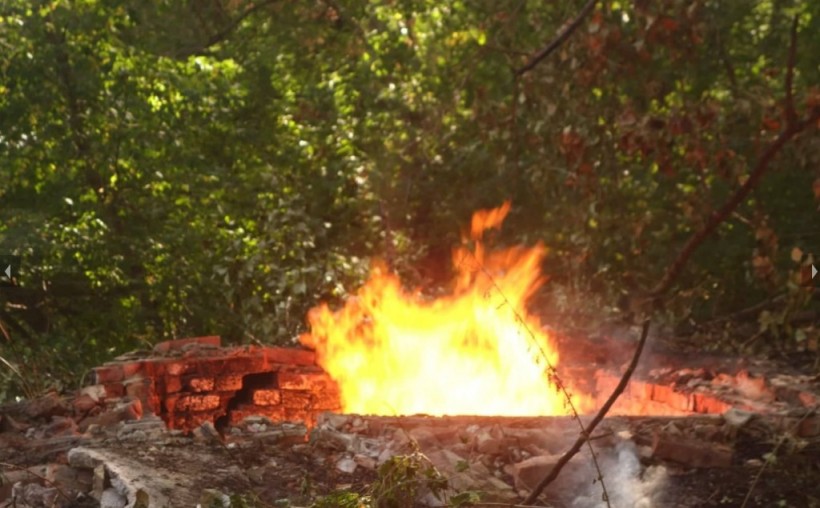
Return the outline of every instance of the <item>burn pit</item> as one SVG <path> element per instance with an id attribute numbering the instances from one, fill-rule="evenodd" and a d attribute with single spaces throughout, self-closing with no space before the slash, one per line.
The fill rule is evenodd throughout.
<path id="1" fill-rule="evenodd" d="M 235 425 L 249 416 L 264 416 L 274 421 L 299 421 L 311 426 L 323 411 L 338 411 L 340 407 L 338 388 L 325 372 L 315 364 L 315 354 L 303 349 L 252 346 L 222 349 L 220 337 L 201 337 L 159 343 L 152 354 L 130 353 L 94 369 L 96 381 L 103 387 L 107 400 L 128 397 L 139 400 L 144 411 L 159 415 L 170 429 L 191 430 L 208 421 L 220 428 Z"/>

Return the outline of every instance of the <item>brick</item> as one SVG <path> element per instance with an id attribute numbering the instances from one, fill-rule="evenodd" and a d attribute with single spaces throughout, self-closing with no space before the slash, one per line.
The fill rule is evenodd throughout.
<path id="1" fill-rule="evenodd" d="M 652 400 L 663 403 L 669 403 L 673 396 L 674 390 L 670 386 L 662 385 L 655 385 L 653 392 Z"/>
<path id="2" fill-rule="evenodd" d="M 300 409 L 286 408 L 283 420 L 285 421 L 297 423 L 301 422 L 310 428 L 315 426 L 318 417 L 318 413 Z"/>
<path id="3" fill-rule="evenodd" d="M 194 392 L 209 392 L 214 390 L 215 386 L 215 382 L 214 378 L 192 377 L 187 379 L 185 384 Z"/>
<path id="4" fill-rule="evenodd" d="M 285 371 L 280 371 L 277 375 L 278 386 L 283 389 L 318 391 L 328 388 L 335 385 L 331 378 L 326 374 L 322 372 L 303 372 L 289 370 Z"/>
<path id="5" fill-rule="evenodd" d="M 702 393 L 694 393 L 692 396 L 693 411 L 698 413 L 707 414 L 722 414 L 731 408 L 732 406 L 708 394 Z"/>
<path id="6" fill-rule="evenodd" d="M 341 397 L 338 390 L 324 390 L 324 391 L 312 394 L 310 408 L 316 410 L 322 410 L 337 411 L 341 409 Z"/>
<path id="7" fill-rule="evenodd" d="M 169 393 L 168 394 L 180 392 L 182 389 L 182 382 L 181 377 L 177 376 L 165 376 L 165 393 Z"/>
<path id="8" fill-rule="evenodd" d="M 164 363 L 164 371 L 167 375 L 174 376 L 179 376 L 185 373 L 189 370 L 188 363 L 181 361 L 169 361 Z"/>
<path id="9" fill-rule="evenodd" d="M 654 384 L 650 383 L 646 383 L 641 381 L 631 380 L 629 386 L 629 394 L 639 400 L 651 400 L 653 397 L 654 388 Z"/>
<path id="10" fill-rule="evenodd" d="M 127 379 L 143 372 L 143 362 L 125 362 L 121 364 L 124 378 Z"/>
<path id="11" fill-rule="evenodd" d="M 224 360 L 223 368 L 221 370 L 220 374 L 237 374 L 244 375 L 254 373 L 264 372 L 269 370 L 264 356 L 259 353 L 254 355 L 246 355 L 230 357 Z"/>
<path id="12" fill-rule="evenodd" d="M 302 391 L 282 390 L 282 405 L 287 409 L 308 409 L 311 405 L 311 394 L 308 392 Z"/>
<path id="13" fill-rule="evenodd" d="M 653 458 L 673 461 L 694 468 L 726 468 L 732 465 L 733 449 L 727 446 L 707 441 L 697 441 L 689 439 L 683 439 L 679 436 L 656 434 L 653 441 L 652 454 Z"/>
<path id="14" fill-rule="evenodd" d="M 124 378 L 124 372 L 121 364 L 108 364 L 94 369 L 96 384 L 102 384 L 106 385 L 110 383 L 114 383 L 121 382 Z"/>
<path id="15" fill-rule="evenodd" d="M 215 379 L 215 391 L 239 391 L 242 387 L 242 382 L 243 376 L 238 374 L 231 374 L 227 375 L 220 376 Z"/>
<path id="16" fill-rule="evenodd" d="M 311 366 L 316 364 L 315 352 L 309 350 L 294 348 L 279 348 L 269 347 L 263 352 L 267 362 L 288 365 L 298 365 Z"/>
<path id="17" fill-rule="evenodd" d="M 125 391 L 126 395 L 145 401 L 154 394 L 153 384 L 153 380 L 140 377 L 133 377 L 124 383 Z"/>
<path id="18" fill-rule="evenodd" d="M 121 397 L 125 395 L 124 385 L 119 382 L 114 383 L 109 383 L 105 384 L 105 397 L 108 399 Z"/>
<path id="19" fill-rule="evenodd" d="M 258 389 L 253 394 L 253 404 L 261 406 L 268 406 L 277 405 L 282 402 L 282 395 L 279 390 L 273 389 Z"/>
<path id="20" fill-rule="evenodd" d="M 220 407 L 221 401 L 220 397 L 217 395 L 188 395 L 180 397 L 178 404 L 178 408 L 182 410 L 199 411 L 203 411 L 212 410 Z"/>
<path id="21" fill-rule="evenodd" d="M 155 345 L 153 349 L 154 353 L 164 354 L 174 350 L 181 350 L 185 346 L 193 344 L 197 344 L 214 347 L 221 347 L 221 338 L 218 336 L 207 336 L 201 337 L 187 338 L 161 342 Z"/>

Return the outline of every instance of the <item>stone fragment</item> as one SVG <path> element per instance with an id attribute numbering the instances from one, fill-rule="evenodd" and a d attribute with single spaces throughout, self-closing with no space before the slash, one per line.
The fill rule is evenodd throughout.
<path id="1" fill-rule="evenodd" d="M 376 459 L 362 454 L 357 454 L 352 458 L 358 465 L 368 470 L 375 470 L 377 463 Z"/>
<path id="2" fill-rule="evenodd" d="M 559 456 L 555 455 L 540 455 L 535 456 L 513 465 L 511 473 L 514 480 L 514 485 L 517 490 L 531 490 L 549 473 L 559 460 Z"/>
<path id="3" fill-rule="evenodd" d="M 127 498 L 121 494 L 118 490 L 112 487 L 104 489 L 100 498 L 100 508 L 125 508 L 128 503 Z"/>
<path id="4" fill-rule="evenodd" d="M 351 474 L 356 471 L 357 466 L 357 462 L 351 458 L 347 457 L 343 457 L 343 458 L 336 462 L 336 469 L 344 473 Z"/>

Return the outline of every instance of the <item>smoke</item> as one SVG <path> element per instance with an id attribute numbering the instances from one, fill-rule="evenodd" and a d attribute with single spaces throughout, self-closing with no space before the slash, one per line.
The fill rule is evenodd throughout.
<path id="1" fill-rule="evenodd" d="M 598 461 L 602 471 L 610 502 L 611 508 L 657 508 L 663 506 L 662 496 L 667 477 L 666 470 L 661 466 L 652 466 L 643 470 L 638 458 L 636 447 L 632 441 L 621 441 L 611 453 L 598 452 Z M 572 508 L 606 508 L 606 504 L 602 498 L 602 490 L 600 484 L 596 482 L 588 487 L 585 492 L 576 498 L 572 504 Z"/>

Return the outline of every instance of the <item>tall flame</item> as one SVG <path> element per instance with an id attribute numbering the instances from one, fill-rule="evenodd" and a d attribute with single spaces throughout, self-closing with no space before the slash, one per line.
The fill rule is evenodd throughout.
<path id="1" fill-rule="evenodd" d="M 565 396 L 557 390 L 549 389 L 547 365 L 557 365 L 558 354 L 550 337 L 543 331 L 537 318 L 527 313 L 525 303 L 543 282 L 539 269 L 547 250 L 540 244 L 530 248 L 518 247 L 487 253 L 481 241 L 485 230 L 500 227 L 510 209 L 507 201 L 499 208 L 475 212 L 471 226 L 472 251 L 466 244 L 454 251 L 453 260 L 457 273 L 454 291 L 450 296 L 429 300 L 403 289 L 397 276 L 378 265 L 372 268 L 368 282 L 336 313 L 323 304 L 311 310 L 308 316 L 311 331 L 300 338 L 302 343 L 316 350 L 318 363 L 338 382 L 343 410 L 349 413 L 374 414 L 551 415 L 568 414 Z"/>

